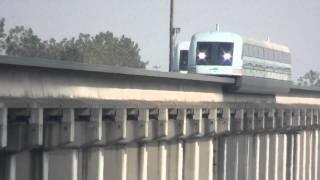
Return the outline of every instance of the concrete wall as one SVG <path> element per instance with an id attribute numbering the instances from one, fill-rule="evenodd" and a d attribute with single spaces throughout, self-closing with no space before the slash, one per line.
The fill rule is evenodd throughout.
<path id="1" fill-rule="evenodd" d="M 154 108 L 143 108 L 134 110 L 130 108 L 79 108 L 54 109 L 41 107 L 25 108 L 20 109 L 3 106 L 0 111 L 7 116 L 1 116 L 1 123 L 7 126 L 1 126 L 3 132 L 6 127 L 10 129 L 7 134 L 2 133 L 1 138 L 6 137 L 8 144 L 2 142 L 0 154 L 0 178 L 7 180 L 106 180 L 164 180 L 168 179 L 189 180 L 276 180 L 319 179 L 319 173 L 319 110 L 317 106 L 297 106 L 270 104 L 251 104 L 236 103 L 232 104 L 217 104 L 211 107 L 182 109 Z"/>

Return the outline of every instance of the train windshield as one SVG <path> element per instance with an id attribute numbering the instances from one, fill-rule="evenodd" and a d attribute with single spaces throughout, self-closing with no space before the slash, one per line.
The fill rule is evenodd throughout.
<path id="1" fill-rule="evenodd" d="M 234 44 L 233 43 L 225 42 L 198 42 L 197 45 L 196 64 L 199 65 L 211 65 L 226 66 L 230 66 L 232 65 L 233 57 L 233 48 Z"/>
<path id="2" fill-rule="evenodd" d="M 183 71 L 187 70 L 188 66 L 188 50 L 181 50 L 180 53 L 179 69 L 181 70 L 185 70 Z"/>

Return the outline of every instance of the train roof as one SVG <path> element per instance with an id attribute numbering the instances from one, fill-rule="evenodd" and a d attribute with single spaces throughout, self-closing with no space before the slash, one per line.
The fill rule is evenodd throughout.
<path id="1" fill-rule="evenodd" d="M 234 40 L 240 39 L 245 43 L 257 46 L 269 48 L 288 53 L 290 52 L 289 48 L 287 46 L 269 41 L 259 40 L 253 38 L 249 38 L 232 32 L 220 32 L 209 31 L 205 32 L 200 32 L 193 35 L 193 39 L 201 40 L 208 39 L 208 37 L 215 35 L 216 36 L 220 36 L 223 38 L 232 39 L 236 39 Z"/>

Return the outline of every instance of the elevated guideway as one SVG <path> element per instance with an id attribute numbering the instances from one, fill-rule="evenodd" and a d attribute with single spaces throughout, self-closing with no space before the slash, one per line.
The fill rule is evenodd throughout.
<path id="1" fill-rule="evenodd" d="M 0 56 L 0 180 L 82 180 L 86 179 L 95 180 L 217 180 L 242 179 L 261 180 L 276 179 L 280 180 L 295 179 L 320 179 L 319 169 L 320 149 L 320 91 L 315 88 L 304 88 L 293 86 L 288 94 L 270 95 L 255 93 L 232 93 L 223 91 L 224 85 L 233 85 L 236 81 L 231 78 L 187 74 L 167 73 L 116 67 L 83 64 L 40 59 Z"/>

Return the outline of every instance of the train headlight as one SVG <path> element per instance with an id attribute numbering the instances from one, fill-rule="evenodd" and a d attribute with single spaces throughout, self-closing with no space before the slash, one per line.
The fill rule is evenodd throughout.
<path id="1" fill-rule="evenodd" d="M 198 58 L 202 60 L 206 58 L 206 56 L 207 56 L 205 52 L 199 52 L 198 57 Z"/>
<path id="2" fill-rule="evenodd" d="M 223 54 L 224 61 L 225 60 L 231 60 L 232 56 L 230 53 L 227 52 Z"/>

